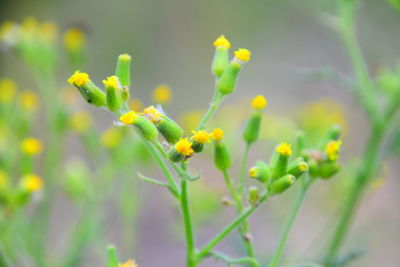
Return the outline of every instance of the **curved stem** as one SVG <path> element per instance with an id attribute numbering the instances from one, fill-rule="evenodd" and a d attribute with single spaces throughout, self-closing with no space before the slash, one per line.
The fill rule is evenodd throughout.
<path id="1" fill-rule="evenodd" d="M 209 120 L 215 112 L 224 99 L 224 95 L 218 92 L 217 91 L 214 98 L 213 96 L 213 100 L 210 104 L 209 108 L 202 118 L 197 128 L 197 130 L 204 130 Z"/>
<path id="2" fill-rule="evenodd" d="M 189 205 L 188 200 L 187 185 L 187 181 L 183 180 L 181 182 L 181 205 L 184 222 L 185 230 L 186 241 L 187 257 L 187 267 L 195 267 L 197 264 L 195 257 L 195 249 L 193 232 Z"/>

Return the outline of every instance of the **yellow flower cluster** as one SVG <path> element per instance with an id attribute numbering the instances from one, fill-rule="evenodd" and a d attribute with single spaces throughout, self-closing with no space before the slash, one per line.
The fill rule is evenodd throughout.
<path id="1" fill-rule="evenodd" d="M 276 149 L 277 152 L 282 155 L 289 156 L 292 154 L 291 144 L 285 143 L 287 142 L 282 142 Z"/>
<path id="2" fill-rule="evenodd" d="M 219 141 L 222 140 L 222 139 L 224 135 L 224 131 L 222 129 L 218 128 L 216 128 L 216 130 L 215 128 L 211 134 L 211 137 L 215 140 Z"/>
<path id="3" fill-rule="evenodd" d="M 42 145 L 41 141 L 35 138 L 27 138 L 23 140 L 21 144 L 21 149 L 24 154 L 30 155 L 34 155 L 39 154 L 42 150 Z"/>
<path id="4" fill-rule="evenodd" d="M 192 139 L 196 141 L 198 143 L 202 144 L 209 143 L 211 138 L 210 134 L 203 130 L 199 130 L 201 131 L 192 131 L 193 135 L 191 138 Z"/>
<path id="5" fill-rule="evenodd" d="M 337 140 L 339 141 L 331 141 L 326 145 L 325 150 L 326 153 L 329 159 L 329 160 L 334 161 L 339 159 L 339 155 L 340 149 L 342 143 L 341 140 Z"/>
<path id="6" fill-rule="evenodd" d="M 89 82 L 89 76 L 87 73 L 83 73 L 78 70 L 68 79 L 68 81 L 71 85 L 75 85 L 79 87 L 81 87 Z"/>
<path id="7" fill-rule="evenodd" d="M 215 47 L 219 47 L 229 49 L 231 46 L 231 44 L 227 38 L 223 35 L 222 35 L 216 39 L 213 44 Z"/>
<path id="8" fill-rule="evenodd" d="M 126 113 L 121 116 L 120 116 L 119 120 L 123 123 L 127 125 L 130 125 L 134 123 L 138 115 L 137 114 L 135 111 L 131 111 L 127 113 Z"/>
<path id="9" fill-rule="evenodd" d="M 261 109 L 265 108 L 268 104 L 268 103 L 264 96 L 260 95 L 259 95 L 254 98 L 253 97 L 252 103 L 252 107 L 256 109 Z"/>
<path id="10" fill-rule="evenodd" d="M 193 143 L 189 141 L 187 137 L 185 138 L 181 138 L 174 146 L 176 151 L 180 154 L 185 156 L 189 156 L 193 154 L 194 152 L 192 148 L 192 145 Z"/>
<path id="11" fill-rule="evenodd" d="M 170 87 L 169 87 L 166 85 L 160 85 L 156 87 L 153 92 L 153 99 L 155 103 L 164 104 L 170 101 L 172 94 Z"/>
<path id="12" fill-rule="evenodd" d="M 43 188 L 43 182 L 42 180 L 38 175 L 32 174 L 28 174 L 23 177 L 22 176 L 21 184 L 24 189 L 29 192 L 35 192 Z"/>
<path id="13" fill-rule="evenodd" d="M 234 52 L 236 58 L 241 61 L 245 62 L 249 61 L 251 56 L 251 52 L 250 51 L 246 49 L 241 48 L 239 49 L 238 50 Z"/>

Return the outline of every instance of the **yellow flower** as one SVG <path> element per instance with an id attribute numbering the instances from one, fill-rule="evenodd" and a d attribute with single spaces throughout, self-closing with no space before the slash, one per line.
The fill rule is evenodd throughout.
<path id="1" fill-rule="evenodd" d="M 249 61 L 251 56 L 251 52 L 249 50 L 240 48 L 239 50 L 238 48 L 238 50 L 234 52 L 236 59 L 240 60 L 241 61 L 245 62 Z"/>
<path id="2" fill-rule="evenodd" d="M 58 29 L 57 25 L 53 22 L 51 20 L 40 25 L 39 32 L 44 42 L 51 43 L 55 40 L 58 34 Z"/>
<path id="3" fill-rule="evenodd" d="M 24 109 L 29 111 L 37 109 L 39 102 L 37 94 L 34 91 L 28 90 L 21 92 L 19 96 L 19 100 L 22 107 Z"/>
<path id="4" fill-rule="evenodd" d="M 160 120 L 162 115 L 160 111 L 153 106 L 148 106 L 150 107 L 145 108 L 143 112 L 146 118 L 153 122 L 153 123 L 161 121 Z"/>
<path id="5" fill-rule="evenodd" d="M 337 140 L 339 141 L 331 141 L 326 145 L 325 150 L 325 151 L 328 156 L 329 160 L 334 161 L 339 159 L 339 155 L 340 149 L 342 143 L 341 140 Z"/>
<path id="6" fill-rule="evenodd" d="M 35 18 L 30 16 L 31 17 L 27 17 L 22 21 L 21 26 L 23 33 L 28 34 L 30 34 L 36 31 L 38 27 L 39 23 L 38 22 Z"/>
<path id="7" fill-rule="evenodd" d="M 138 266 L 135 261 L 135 260 L 130 259 L 128 260 L 124 263 L 119 263 L 119 267 L 138 267 Z"/>
<path id="8" fill-rule="evenodd" d="M 185 156 L 189 156 L 193 154 L 194 152 L 191 146 L 192 146 L 192 142 L 189 141 L 188 138 L 181 138 L 175 145 L 175 150 L 180 154 Z"/>
<path id="9" fill-rule="evenodd" d="M 68 81 L 71 85 L 75 85 L 76 86 L 81 87 L 89 82 L 89 75 L 86 73 L 81 73 L 78 69 L 68 80 Z"/>
<path id="10" fill-rule="evenodd" d="M 277 147 L 276 151 L 282 155 L 290 156 L 292 153 L 291 146 L 292 145 L 285 142 L 283 142 Z"/>
<path id="11" fill-rule="evenodd" d="M 220 47 L 228 49 L 231 47 L 231 44 L 227 38 L 223 35 L 222 35 L 216 39 L 213 44 L 216 47 Z"/>
<path id="12" fill-rule="evenodd" d="M 252 107 L 256 109 L 261 109 L 265 108 L 268 104 L 268 103 L 264 96 L 260 95 L 259 95 L 254 98 L 253 97 L 252 103 Z"/>
<path id="13" fill-rule="evenodd" d="M 11 32 L 15 26 L 15 23 L 9 21 L 5 21 L 0 27 L 0 40 L 8 39 L 8 37 Z"/>
<path id="14" fill-rule="evenodd" d="M 224 131 L 222 129 L 218 128 L 216 128 L 216 130 L 215 128 L 211 134 L 211 137 L 215 140 L 219 141 L 222 140 L 222 139 L 224 135 Z"/>
<path id="15" fill-rule="evenodd" d="M 12 80 L 7 78 L 3 78 L 5 79 L 0 80 L 0 102 L 4 102 L 7 103 L 11 101 L 12 101 L 13 97 L 14 97 L 17 90 L 17 86 L 15 82 Z"/>
<path id="16" fill-rule="evenodd" d="M 92 120 L 90 115 L 88 112 L 84 111 L 79 111 L 72 115 L 70 119 L 70 124 L 71 128 L 77 132 L 81 133 L 87 130 L 90 126 Z"/>
<path id="17" fill-rule="evenodd" d="M 127 125 L 129 125 L 133 124 L 135 120 L 137 117 L 137 113 L 135 111 L 131 111 L 127 113 L 126 113 L 121 116 L 120 116 L 119 120 L 123 123 Z"/>
<path id="18" fill-rule="evenodd" d="M 103 80 L 103 84 L 108 87 L 115 89 L 118 89 L 119 87 L 119 81 L 117 76 L 109 76 L 111 77 L 107 77 L 106 80 Z"/>
<path id="19" fill-rule="evenodd" d="M 256 168 L 250 168 L 249 171 L 249 176 L 253 178 L 255 178 L 256 177 L 258 173 Z"/>
<path id="20" fill-rule="evenodd" d="M 308 165 L 304 162 L 300 163 L 298 166 L 300 171 L 303 172 L 308 171 Z"/>
<path id="21" fill-rule="evenodd" d="M 68 50 L 72 51 L 81 50 L 83 47 L 85 43 L 85 34 L 80 29 L 76 28 L 70 28 L 64 33 L 63 40 L 64 45 L 67 49 Z"/>
<path id="22" fill-rule="evenodd" d="M 122 137 L 122 132 L 117 128 L 109 128 L 102 134 L 101 138 L 101 142 L 103 145 L 105 147 L 110 149 L 115 147 L 119 144 L 120 144 Z"/>
<path id="23" fill-rule="evenodd" d="M 172 93 L 171 94 L 171 89 L 166 85 L 160 85 L 154 89 L 153 92 L 153 98 L 154 102 L 162 104 L 164 104 L 170 101 Z"/>
<path id="24" fill-rule="evenodd" d="M 24 154 L 30 155 L 34 155 L 39 154 L 42 150 L 42 145 L 41 141 L 35 138 L 27 138 L 23 140 L 21 144 L 21 149 Z"/>
<path id="25" fill-rule="evenodd" d="M 24 176 L 23 176 L 21 180 L 21 184 L 24 189 L 29 192 L 35 192 L 43 188 L 43 183 L 42 179 L 37 175 L 33 174 L 29 174 Z"/>
<path id="26" fill-rule="evenodd" d="M 138 99 L 136 98 L 132 98 L 131 100 L 130 98 L 128 105 L 131 111 L 132 110 L 137 111 L 141 110 L 143 106 L 142 102 Z"/>
<path id="27" fill-rule="evenodd" d="M 202 144 L 209 143 L 210 141 L 210 134 L 203 130 L 201 130 L 197 132 L 196 131 L 192 131 L 193 135 L 194 134 L 191 138 L 197 142 L 198 143 Z"/>

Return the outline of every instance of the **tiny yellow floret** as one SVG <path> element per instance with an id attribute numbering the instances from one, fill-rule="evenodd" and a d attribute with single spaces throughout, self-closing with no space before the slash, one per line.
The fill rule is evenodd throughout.
<path id="1" fill-rule="evenodd" d="M 341 140 L 337 140 L 339 141 L 331 141 L 326 145 L 325 150 L 325 151 L 328 156 L 329 160 L 334 161 L 339 159 L 339 155 L 340 149 L 342 143 Z"/>
<path id="2" fill-rule="evenodd" d="M 68 50 L 73 51 L 77 51 L 82 49 L 85 43 L 85 35 L 82 30 L 81 30 L 77 28 L 70 28 L 64 33 L 63 40 L 64 45 L 67 49 Z"/>
<path id="3" fill-rule="evenodd" d="M 231 44 L 227 38 L 223 35 L 222 35 L 216 39 L 213 44 L 215 47 L 219 47 L 229 49 L 231 46 Z"/>
<path id="4" fill-rule="evenodd" d="M 105 86 L 108 87 L 115 89 L 115 90 L 119 88 L 119 81 L 117 76 L 109 76 L 111 77 L 107 77 L 106 79 L 102 81 Z"/>
<path id="5" fill-rule="evenodd" d="M 135 261 L 135 260 L 130 259 L 128 260 L 124 263 L 119 263 L 118 267 L 138 267 L 138 266 Z"/>
<path id="6" fill-rule="evenodd" d="M 89 75 L 86 73 L 81 73 L 78 69 L 68 80 L 69 83 L 76 86 L 81 87 L 89 82 Z"/>
<path id="7" fill-rule="evenodd" d="M 119 59 L 125 61 L 130 61 L 131 60 L 131 56 L 130 55 L 125 53 L 126 54 L 123 54 L 119 55 Z"/>
<path id="8" fill-rule="evenodd" d="M 292 145 L 285 142 L 283 142 L 277 147 L 276 151 L 282 155 L 289 156 L 292 154 L 291 146 Z"/>
<path id="9" fill-rule="evenodd" d="M 35 138 L 27 138 L 23 140 L 21 144 L 21 149 L 24 154 L 30 155 L 34 155 L 39 154 L 42 150 L 42 142 L 39 140 Z"/>
<path id="10" fill-rule="evenodd" d="M 149 106 L 143 110 L 145 117 L 154 123 L 159 122 L 161 118 L 162 114 L 158 109 L 153 106 Z"/>
<path id="11" fill-rule="evenodd" d="M 256 169 L 257 168 L 252 168 L 250 169 L 249 170 L 249 176 L 252 178 L 256 178 L 256 177 L 258 173 Z"/>
<path id="12" fill-rule="evenodd" d="M 224 131 L 222 129 L 218 128 L 216 128 L 216 130 L 215 128 L 211 134 L 211 137 L 215 140 L 219 141 L 222 140 L 222 139 L 224 135 Z"/>
<path id="13" fill-rule="evenodd" d="M 253 97 L 252 103 L 252 107 L 256 109 L 261 109 L 265 108 L 268 104 L 268 103 L 264 96 L 260 95 L 257 95 L 254 99 Z"/>
<path id="14" fill-rule="evenodd" d="M 43 183 L 42 179 L 37 175 L 33 174 L 29 174 L 27 175 L 23 176 L 21 182 L 22 187 L 27 191 L 33 193 L 31 192 L 35 192 L 43 188 Z"/>
<path id="15" fill-rule="evenodd" d="M 187 137 L 185 138 L 181 138 L 175 145 L 175 150 L 180 154 L 185 156 L 189 156 L 193 154 L 194 152 L 192 148 L 192 142 L 189 141 Z"/>
<path id="16" fill-rule="evenodd" d="M 239 50 L 238 48 L 238 50 L 234 52 L 236 58 L 241 61 L 245 62 L 249 61 L 251 56 L 251 52 L 249 50 L 240 48 Z"/>
<path id="17" fill-rule="evenodd" d="M 308 165 L 305 163 L 303 162 L 298 165 L 300 171 L 304 172 L 308 171 Z"/>
<path id="18" fill-rule="evenodd" d="M 127 125 L 130 125 L 134 123 L 138 115 L 137 114 L 135 111 L 131 111 L 127 113 L 126 113 L 121 116 L 120 116 L 119 120 L 123 123 Z"/>
<path id="19" fill-rule="evenodd" d="M 24 109 L 29 111 L 37 109 L 39 102 L 37 94 L 34 91 L 28 90 L 21 92 L 19 96 L 19 100 L 22 107 Z"/>
<path id="20" fill-rule="evenodd" d="M 153 90 L 153 94 L 152 92 L 154 102 L 161 104 L 163 104 L 167 103 L 171 99 L 172 93 L 170 87 L 166 85 L 159 85 Z"/>
<path id="21" fill-rule="evenodd" d="M 198 143 L 202 144 L 209 143 L 210 141 L 210 134 L 203 130 L 199 130 L 201 131 L 192 131 L 193 134 L 192 139 L 196 141 Z"/>

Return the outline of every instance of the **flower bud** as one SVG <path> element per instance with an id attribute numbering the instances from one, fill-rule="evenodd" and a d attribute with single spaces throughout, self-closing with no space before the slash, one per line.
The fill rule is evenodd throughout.
<path id="1" fill-rule="evenodd" d="M 296 133 L 296 155 L 300 156 L 305 147 L 305 137 L 304 132 L 300 131 Z"/>
<path id="2" fill-rule="evenodd" d="M 273 179 L 276 179 L 286 174 L 287 172 L 288 160 L 291 154 L 292 154 L 291 145 L 285 142 L 283 142 L 278 146 L 277 146 L 273 162 L 273 171 L 272 175 Z"/>
<path id="3" fill-rule="evenodd" d="M 178 162 L 182 160 L 186 157 L 190 157 L 194 152 L 192 148 L 192 142 L 189 141 L 188 138 L 181 138 L 174 146 L 169 153 L 169 159 L 174 162 Z"/>
<path id="4" fill-rule="evenodd" d="M 201 130 L 197 132 L 196 131 L 192 131 L 194 135 L 191 138 L 192 143 L 193 141 L 192 147 L 194 151 L 194 152 L 198 153 L 203 151 L 205 144 L 210 142 L 211 137 L 209 136 L 211 135 L 206 132 L 207 131 Z"/>
<path id="5" fill-rule="evenodd" d="M 293 175 L 289 174 L 286 175 L 278 179 L 274 182 L 271 184 L 269 188 L 271 192 L 275 194 L 279 194 L 283 192 L 290 187 L 294 183 L 296 179 Z"/>
<path id="6" fill-rule="evenodd" d="M 249 176 L 252 178 L 254 178 L 263 183 L 268 181 L 270 179 L 270 175 L 271 175 L 270 169 L 266 163 L 262 161 L 257 161 L 255 166 L 251 167 L 249 170 Z"/>
<path id="7" fill-rule="evenodd" d="M 229 41 L 229 40 L 226 39 L 224 35 L 219 36 L 214 42 L 214 45 L 216 48 L 212 64 L 212 71 L 216 77 L 220 77 L 226 68 L 229 62 L 229 49 L 231 45 Z"/>
<path id="8" fill-rule="evenodd" d="M 144 137 L 149 140 L 153 140 L 157 139 L 158 135 L 158 132 L 156 128 L 150 121 L 134 112 L 135 111 L 131 111 L 121 116 L 119 119 L 123 124 L 127 125 L 131 125 L 135 126 Z"/>
<path id="9" fill-rule="evenodd" d="M 129 87 L 131 82 L 130 78 L 131 64 L 131 56 L 127 54 L 120 54 L 118 58 L 115 74 L 119 79 L 120 83 L 121 83 L 122 87 Z"/>
<path id="10" fill-rule="evenodd" d="M 342 128 L 338 125 L 333 125 L 328 131 L 323 139 L 322 139 L 320 148 L 321 148 L 322 151 L 328 143 L 332 140 L 336 141 L 339 140 L 340 137 L 342 132 Z"/>
<path id="11" fill-rule="evenodd" d="M 341 165 L 337 162 L 323 162 L 319 167 L 319 169 L 318 176 L 323 179 L 327 179 L 332 177 L 333 176 L 341 169 Z"/>
<path id="12" fill-rule="evenodd" d="M 265 98 L 261 95 L 259 95 L 254 98 L 252 102 L 252 106 L 254 110 L 246 124 L 243 134 L 243 137 L 248 144 L 255 142 L 258 138 L 260 126 L 262 115 L 262 109 L 266 107 L 267 106 L 267 102 Z"/>
<path id="13" fill-rule="evenodd" d="M 342 143 L 341 140 L 334 141 L 332 140 L 330 141 L 329 141 L 325 147 L 325 152 L 327 156 L 329 161 L 336 161 L 339 159 L 339 155 L 341 144 Z"/>
<path id="14" fill-rule="evenodd" d="M 308 171 L 308 165 L 301 156 L 300 158 L 298 158 L 293 162 L 289 165 L 288 172 L 290 174 L 296 177 L 296 179 L 298 178 L 304 173 Z"/>
<path id="15" fill-rule="evenodd" d="M 257 206 L 259 202 L 260 196 L 260 194 L 258 188 L 255 186 L 250 186 L 249 189 L 249 203 L 253 206 Z"/>
<path id="16" fill-rule="evenodd" d="M 110 110 L 114 112 L 120 109 L 122 104 L 122 90 L 120 82 L 117 76 L 112 76 L 103 81 L 104 86 L 105 84 L 107 105 L 109 109 Z"/>
<path id="17" fill-rule="evenodd" d="M 86 73 L 81 73 L 80 71 L 76 71 L 68 80 L 68 82 L 76 87 L 87 102 L 96 106 L 105 106 L 106 104 L 106 96 L 104 92 L 93 83 L 90 79 L 88 74 Z"/>

